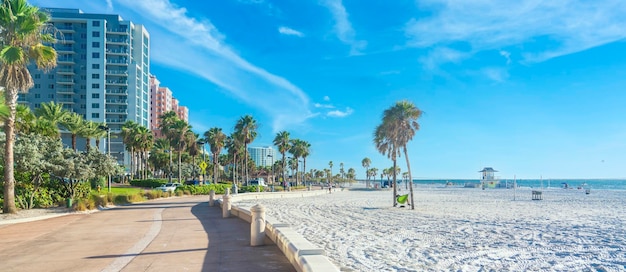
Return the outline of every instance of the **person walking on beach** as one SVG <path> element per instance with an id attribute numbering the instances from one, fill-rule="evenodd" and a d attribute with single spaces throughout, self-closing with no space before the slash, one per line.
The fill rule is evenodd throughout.
<path id="1" fill-rule="evenodd" d="M 332 193 L 332 185 L 330 182 L 328 185 L 329 190 L 329 194 Z"/>

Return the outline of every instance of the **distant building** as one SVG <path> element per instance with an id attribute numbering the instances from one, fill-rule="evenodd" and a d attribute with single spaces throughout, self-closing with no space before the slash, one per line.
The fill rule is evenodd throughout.
<path id="1" fill-rule="evenodd" d="M 252 160 L 254 161 L 256 166 L 271 167 L 276 160 L 276 153 L 273 148 L 269 146 L 263 147 L 248 147 L 248 151 Z"/>
<path id="2" fill-rule="evenodd" d="M 150 88 L 151 98 L 150 102 L 151 108 L 150 115 L 151 119 L 150 128 L 156 137 L 163 137 L 159 129 L 161 121 L 159 117 L 165 113 L 173 110 L 181 120 L 188 122 L 188 107 L 180 106 L 178 100 L 173 97 L 173 92 L 168 87 L 160 86 L 160 81 L 154 75 L 150 75 Z"/>
<path id="3" fill-rule="evenodd" d="M 111 140 L 111 154 L 128 166 L 130 162 L 121 138 L 118 135 L 124 122 L 131 120 L 145 127 L 150 127 L 150 114 L 149 110 L 150 96 L 149 84 L 150 64 L 150 37 L 148 32 L 143 26 L 123 19 L 118 15 L 85 13 L 77 9 L 53 8 L 42 8 L 52 16 L 50 22 L 58 31 L 57 36 L 58 42 L 52 45 L 58 53 L 57 67 L 46 74 L 34 68 L 30 69 L 34 82 L 34 87 L 27 93 L 19 95 L 18 102 L 36 110 L 43 103 L 52 101 L 62 104 L 66 110 L 80 114 L 87 120 L 106 123 L 114 137 Z M 69 133 L 62 133 L 64 144 L 69 145 Z M 80 139 L 76 146 L 82 150 L 85 146 L 85 139 Z M 100 150 L 105 150 L 107 141 L 101 141 Z"/>

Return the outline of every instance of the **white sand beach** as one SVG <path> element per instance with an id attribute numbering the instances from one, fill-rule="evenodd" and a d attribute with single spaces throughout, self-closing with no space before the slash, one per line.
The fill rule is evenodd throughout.
<path id="1" fill-rule="evenodd" d="M 237 202 L 239 206 L 248 207 L 261 202 L 267 209 L 267 214 L 289 224 L 311 242 L 325 249 L 330 259 L 344 271 L 626 271 L 626 191 L 608 190 L 593 190 L 588 196 L 583 190 L 551 189 L 543 191 L 544 200 L 531 201 L 531 189 L 520 189 L 515 190 L 505 189 L 486 190 L 462 188 L 448 188 L 431 186 L 417 187 L 415 191 L 415 210 L 404 208 L 392 208 L 392 194 L 391 190 L 379 191 L 345 191 L 314 197 L 258 200 Z"/>

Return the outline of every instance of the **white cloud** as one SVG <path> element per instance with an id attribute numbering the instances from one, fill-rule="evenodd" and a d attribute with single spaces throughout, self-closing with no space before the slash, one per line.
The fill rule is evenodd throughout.
<path id="1" fill-rule="evenodd" d="M 280 34 L 295 36 L 302 37 L 305 35 L 301 32 L 288 27 L 281 26 L 278 30 Z"/>
<path id="2" fill-rule="evenodd" d="M 499 52 L 501 56 L 505 57 L 507 61 L 506 63 L 509 64 L 511 63 L 510 52 L 502 50 L 499 51 Z"/>
<path id="3" fill-rule="evenodd" d="M 456 50 L 445 47 L 437 47 L 430 51 L 428 54 L 418 60 L 422 63 L 422 64 L 426 70 L 437 73 L 440 72 L 439 68 L 441 64 L 448 63 L 457 63 L 469 57 L 470 55 L 469 53 Z"/>
<path id="4" fill-rule="evenodd" d="M 323 99 L 325 101 L 330 101 L 330 97 L 328 96 L 324 96 Z"/>
<path id="5" fill-rule="evenodd" d="M 107 6 L 108 9 L 111 10 L 113 9 L 113 5 L 112 0 L 106 0 Z"/>
<path id="6" fill-rule="evenodd" d="M 494 81 L 500 82 L 504 82 L 509 76 L 509 75 L 506 69 L 494 67 L 488 67 L 482 69 L 482 73 L 488 78 Z"/>
<path id="7" fill-rule="evenodd" d="M 327 116 L 331 117 L 335 117 L 342 118 L 350 115 L 353 113 L 353 109 L 347 107 L 345 111 L 336 110 L 328 112 L 327 115 Z"/>
<path id="8" fill-rule="evenodd" d="M 190 17 L 184 7 L 179 7 L 167 0 L 155 0 L 133 1 L 116 0 L 117 7 L 122 6 L 143 17 L 144 23 L 149 24 L 148 28 L 152 39 L 160 41 L 152 43 L 152 59 L 157 62 L 196 74 L 216 84 L 237 98 L 252 106 L 256 107 L 273 117 L 273 130 L 278 131 L 290 125 L 295 125 L 299 124 L 312 116 L 308 108 L 309 104 L 309 98 L 304 92 L 287 80 L 258 67 L 237 55 L 224 41 L 224 37 L 210 21 Z"/>
<path id="9" fill-rule="evenodd" d="M 339 40 L 346 44 L 351 45 L 351 55 L 357 55 L 361 53 L 361 50 L 365 49 L 367 43 L 366 41 L 356 40 L 355 36 L 355 32 L 349 19 L 349 15 L 346 10 L 342 3 L 342 0 L 325 0 L 321 2 L 323 6 L 329 9 L 334 18 L 335 24 L 334 29 Z"/>
<path id="10" fill-rule="evenodd" d="M 334 108 L 334 106 L 329 104 L 324 104 L 316 103 L 315 102 L 314 107 L 319 108 Z"/>
<path id="11" fill-rule="evenodd" d="M 539 62 L 556 57 L 574 53 L 626 38 L 626 1 L 620 0 L 593 1 L 575 0 L 552 1 L 534 0 L 518 1 L 514 2 L 477 0 L 460 1 L 454 0 L 426 0 L 420 2 L 420 8 L 434 15 L 412 19 L 406 25 L 405 33 L 409 38 L 408 45 L 425 48 L 436 46 L 446 46 L 454 43 L 465 42 L 469 44 L 473 52 L 490 50 L 529 43 L 535 45 L 522 48 L 526 62 Z M 547 41 L 541 44 L 536 43 L 538 38 Z"/>

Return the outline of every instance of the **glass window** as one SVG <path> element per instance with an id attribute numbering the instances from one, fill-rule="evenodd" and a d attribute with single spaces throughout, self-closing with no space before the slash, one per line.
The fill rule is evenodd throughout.
<path id="1" fill-rule="evenodd" d="M 99 103 L 92 103 L 92 108 L 99 108 Z"/>
<path id="2" fill-rule="evenodd" d="M 100 32 L 98 31 L 93 31 L 92 33 L 92 37 L 100 37 Z"/>

